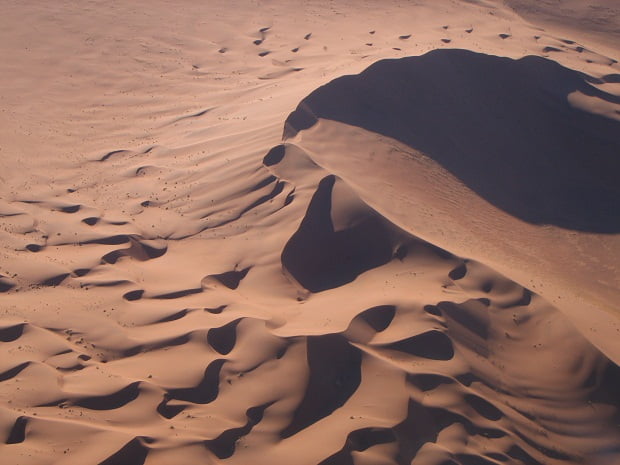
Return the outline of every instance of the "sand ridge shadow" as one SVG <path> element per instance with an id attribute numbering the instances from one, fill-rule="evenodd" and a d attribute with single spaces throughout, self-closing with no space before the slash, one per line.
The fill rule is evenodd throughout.
<path id="1" fill-rule="evenodd" d="M 320 119 L 332 120 L 359 127 L 400 141 L 432 158 L 483 198 L 511 215 L 533 224 L 549 224 L 575 230 L 604 233 L 620 232 L 620 162 L 620 122 L 570 106 L 568 95 L 578 92 L 606 104 L 620 104 L 620 97 L 601 91 L 590 84 L 602 81 L 538 56 L 527 56 L 517 60 L 456 49 L 439 49 L 420 56 L 378 61 L 358 75 L 341 77 L 317 89 L 304 99 L 287 119 L 284 131 L 285 140 L 301 130 L 311 127 Z"/>
<path id="2" fill-rule="evenodd" d="M 389 229 L 375 212 L 368 213 L 360 224 L 340 231 L 335 231 L 330 214 L 332 207 L 332 190 L 336 181 L 336 177 L 329 175 L 321 181 L 311 201 L 305 216 L 299 228 L 286 245 L 281 256 L 283 267 L 303 286 L 311 292 L 319 292 L 351 282 L 361 273 L 389 262 L 393 257 L 392 247 Z"/>

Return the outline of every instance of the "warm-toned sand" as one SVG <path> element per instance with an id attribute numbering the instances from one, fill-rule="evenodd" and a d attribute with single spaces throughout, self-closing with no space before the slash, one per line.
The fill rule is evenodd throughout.
<path id="1" fill-rule="evenodd" d="M 185 465 L 227 463 L 233 465 L 617 465 L 620 461 L 620 231 L 620 5 L 615 1 L 293 1 L 111 1 L 57 2 L 0 0 L 0 465 Z"/>

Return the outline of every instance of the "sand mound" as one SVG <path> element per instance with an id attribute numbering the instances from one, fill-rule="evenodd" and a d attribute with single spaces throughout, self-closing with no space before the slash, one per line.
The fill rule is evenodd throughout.
<path id="1" fill-rule="evenodd" d="M 620 98 L 596 88 L 590 82 L 604 82 L 566 68 L 553 61 L 534 55 L 515 60 L 466 51 L 443 49 L 417 57 L 377 62 L 360 74 L 337 79 L 310 94 L 287 119 L 284 137 L 291 138 L 300 130 L 309 128 L 319 119 L 328 119 L 359 127 L 397 140 L 421 152 L 438 163 L 481 197 L 511 215 L 531 223 L 550 224 L 583 231 L 615 233 L 620 232 L 620 217 L 611 213 L 620 210 L 620 191 L 616 174 L 620 169 L 620 119 L 611 119 L 620 103 Z M 609 104 L 608 116 L 593 114 L 571 104 L 569 98 L 574 92 Z"/>

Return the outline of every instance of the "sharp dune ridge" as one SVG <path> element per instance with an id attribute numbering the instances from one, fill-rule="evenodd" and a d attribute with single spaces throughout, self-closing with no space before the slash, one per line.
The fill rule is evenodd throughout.
<path id="1" fill-rule="evenodd" d="M 30 465 L 306 464 L 310 465 L 611 465 L 620 462 L 620 222 L 620 98 L 617 37 L 619 10 L 614 1 L 568 2 L 573 11 L 551 2 L 477 0 L 357 2 L 216 1 L 47 3 L 4 1 L 0 29 L 0 161 L 0 464 Z"/>

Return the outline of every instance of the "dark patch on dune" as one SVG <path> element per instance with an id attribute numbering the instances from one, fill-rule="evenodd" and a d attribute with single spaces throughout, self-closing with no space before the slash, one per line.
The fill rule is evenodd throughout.
<path id="1" fill-rule="evenodd" d="M 179 122 L 184 120 L 197 118 L 206 114 L 212 110 L 212 108 L 208 108 L 210 109 L 205 109 L 201 111 L 197 112 L 193 114 L 182 116 L 174 120 L 173 123 Z"/>
<path id="2" fill-rule="evenodd" d="M 112 455 L 98 464 L 99 465 L 144 465 L 149 449 L 141 443 L 141 442 L 138 438 L 134 438 Z"/>
<path id="3" fill-rule="evenodd" d="M 246 411 L 247 422 L 244 426 L 227 430 L 223 432 L 216 438 L 212 440 L 206 440 L 205 444 L 218 458 L 223 459 L 231 457 L 234 453 L 236 446 L 238 440 L 249 433 L 255 425 L 261 421 L 267 408 L 273 404 L 273 402 L 269 402 L 260 406 L 252 407 Z"/>
<path id="4" fill-rule="evenodd" d="M 353 431 L 348 435 L 343 448 L 338 452 L 319 463 L 319 465 L 355 465 L 351 455 L 351 451 L 364 451 L 373 446 L 381 444 L 385 444 L 395 442 L 396 438 L 394 433 L 390 428 L 370 427 Z"/>
<path id="5" fill-rule="evenodd" d="M 143 297 L 144 291 L 145 290 L 134 290 L 128 292 L 123 295 L 123 298 L 128 301 L 134 301 L 138 300 Z"/>
<path id="6" fill-rule="evenodd" d="M 379 61 L 358 75 L 341 77 L 318 89 L 305 98 L 286 121 L 284 135 L 290 137 L 313 124 L 320 118 L 338 121 L 394 138 L 422 152 L 440 164 L 486 200 L 514 216 L 533 224 L 551 224 L 570 229 L 603 233 L 620 232 L 620 187 L 617 176 L 620 171 L 620 122 L 573 107 L 568 103 L 567 96 L 576 91 L 605 102 L 620 103 L 620 98 L 593 87 L 585 75 L 538 56 L 528 56 L 517 60 L 454 49 L 441 49 L 416 57 Z"/>
<path id="7" fill-rule="evenodd" d="M 288 349 L 290 346 L 290 344 L 287 344 L 278 349 L 278 350 L 276 353 L 276 359 L 282 359 L 288 350 Z"/>
<path id="8" fill-rule="evenodd" d="M 442 316 L 440 309 L 437 306 L 428 304 L 430 305 L 426 305 L 422 308 L 428 313 L 437 316 Z"/>
<path id="9" fill-rule="evenodd" d="M 433 330 L 397 342 L 381 346 L 388 349 L 406 353 L 411 355 L 436 360 L 449 360 L 453 358 L 454 354 L 454 350 L 450 338 L 445 334 L 439 331 Z"/>
<path id="10" fill-rule="evenodd" d="M 162 323 L 174 321 L 178 320 L 186 316 L 188 312 L 188 309 L 184 309 L 162 318 L 156 321 L 155 323 Z"/>
<path id="11" fill-rule="evenodd" d="M 372 427 L 368 428 L 365 428 L 351 432 L 348 436 L 347 441 L 347 446 L 352 450 L 359 451 L 363 451 L 375 445 L 394 442 L 396 438 L 395 437 L 394 432 L 387 428 Z"/>
<path id="12" fill-rule="evenodd" d="M 522 297 L 514 304 L 517 306 L 526 306 L 530 304 L 532 299 L 532 292 L 527 289 L 524 288 L 523 291 Z"/>
<path id="13" fill-rule="evenodd" d="M 488 336 L 488 329 L 489 321 L 488 310 L 485 304 L 477 300 L 470 300 L 460 304 L 456 304 L 448 301 L 440 302 L 438 306 L 444 314 L 450 319 L 458 323 L 481 338 L 486 340 Z"/>
<path id="14" fill-rule="evenodd" d="M 93 410 L 113 410 L 124 406 L 137 398 L 140 392 L 140 382 L 135 382 L 114 393 L 109 395 L 89 397 L 76 401 L 75 405 Z"/>
<path id="15" fill-rule="evenodd" d="M 501 438 L 507 435 L 503 430 L 479 427 L 463 416 L 446 409 L 433 407 L 426 407 L 410 399 L 406 419 L 391 429 L 395 434 L 399 449 L 396 458 L 397 463 L 407 464 L 411 463 L 421 447 L 428 442 L 436 442 L 439 433 L 446 428 L 455 424 L 461 424 L 470 436 L 480 435 L 490 438 Z M 478 463 L 484 464 L 488 463 L 481 459 Z"/>
<path id="16" fill-rule="evenodd" d="M 81 205 L 71 205 L 69 206 L 60 207 L 59 210 L 60 211 L 66 213 L 74 213 L 78 212 L 81 208 Z"/>
<path id="17" fill-rule="evenodd" d="M 204 308 L 204 311 L 206 311 L 213 314 L 219 314 L 223 312 L 226 309 L 227 305 L 222 305 L 215 308 Z"/>
<path id="18" fill-rule="evenodd" d="M 186 406 L 184 405 L 169 405 L 170 397 L 166 393 L 162 402 L 158 405 L 156 409 L 159 414 L 163 417 L 167 419 L 173 418 L 184 410 L 185 410 Z"/>
<path id="19" fill-rule="evenodd" d="M 410 464 L 420 448 L 427 442 L 435 442 L 438 434 L 444 427 L 450 425 L 452 418 L 443 419 L 441 415 L 432 415 L 430 409 L 426 409 L 416 402 L 410 399 L 408 406 L 407 416 L 402 422 L 394 427 L 393 430 L 399 445 L 399 449 L 396 459 L 397 463 Z M 444 411 L 436 410 L 440 414 Z"/>
<path id="20" fill-rule="evenodd" d="M 0 292 L 2 293 L 7 292 L 16 286 L 12 283 L 8 281 L 4 277 L 0 277 Z"/>
<path id="21" fill-rule="evenodd" d="M 103 162 L 109 159 L 114 156 L 122 154 L 126 154 L 131 153 L 127 150 L 122 149 L 120 150 L 110 151 L 99 159 L 98 161 Z"/>
<path id="22" fill-rule="evenodd" d="M 246 276 L 250 269 L 249 267 L 239 271 L 230 271 L 219 274 L 211 275 L 207 277 L 213 278 L 218 281 L 222 284 L 230 289 L 237 289 L 242 279 Z"/>
<path id="23" fill-rule="evenodd" d="M 491 458 L 489 459 L 495 460 L 501 462 L 507 462 L 509 461 L 509 457 L 502 453 L 496 452 L 487 452 L 486 451 L 485 456 Z M 494 465 L 496 465 L 496 462 L 493 462 Z"/>
<path id="24" fill-rule="evenodd" d="M 397 247 L 397 248 L 394 253 L 394 258 L 399 259 L 397 260 L 403 261 L 407 256 L 409 252 L 408 247 L 406 244 L 402 244 Z"/>
<path id="25" fill-rule="evenodd" d="M 343 405 L 357 389 L 361 381 L 361 354 L 359 350 L 351 345 L 343 336 L 336 334 L 330 334 L 321 336 L 308 336 L 307 341 L 307 358 L 309 373 L 309 378 L 304 397 L 294 413 L 291 423 L 281 432 L 281 437 L 286 438 L 291 436 L 329 415 L 335 410 Z"/>
<path id="26" fill-rule="evenodd" d="M 198 404 L 206 404 L 215 400 L 219 392 L 219 375 L 222 367 L 226 360 L 222 359 L 218 359 L 211 362 L 206 369 L 203 378 L 198 385 L 194 387 L 186 388 L 170 389 L 168 393 L 171 399 L 175 399 Z"/>
<path id="27" fill-rule="evenodd" d="M 41 282 L 41 285 L 46 286 L 51 286 L 51 287 L 60 285 L 66 278 L 70 276 L 70 274 L 68 273 L 64 273 L 59 275 L 58 275 L 47 279 Z"/>
<path id="28" fill-rule="evenodd" d="M 16 420 L 12 427 L 8 437 L 5 443 L 8 444 L 15 444 L 24 442 L 26 434 L 25 430 L 28 422 L 28 418 L 24 416 L 19 416 Z"/>
<path id="29" fill-rule="evenodd" d="M 295 189 L 293 187 L 293 190 L 287 194 L 287 196 L 283 205 L 283 206 L 287 206 L 293 201 L 295 197 L 295 192 L 294 194 Z"/>
<path id="30" fill-rule="evenodd" d="M 216 351 L 223 355 L 225 355 L 231 352 L 236 342 L 236 329 L 241 320 L 242 319 L 237 319 L 221 327 L 210 329 L 207 334 L 207 341 Z"/>
<path id="31" fill-rule="evenodd" d="M 464 278 L 467 272 L 467 268 L 465 263 L 463 263 L 458 266 L 452 270 L 450 271 L 448 275 L 450 279 L 454 280 L 458 280 Z"/>
<path id="32" fill-rule="evenodd" d="M 12 378 L 16 376 L 23 371 L 26 367 L 30 365 L 30 362 L 24 362 L 12 368 L 1 373 L 0 374 L 0 382 L 2 382 Z"/>
<path id="33" fill-rule="evenodd" d="M 395 315 L 396 307 L 392 305 L 381 305 L 366 310 L 358 315 L 358 317 L 365 321 L 370 326 L 376 331 L 379 332 L 384 331 L 391 323 Z"/>
<path id="34" fill-rule="evenodd" d="M 127 236 L 130 243 L 130 247 L 126 249 L 116 250 L 109 252 L 102 257 L 102 262 L 113 264 L 123 257 L 130 257 L 142 261 L 158 258 L 164 255 L 167 251 L 167 246 L 159 247 L 154 247 L 147 244 L 132 236 Z"/>
<path id="35" fill-rule="evenodd" d="M 456 454 L 456 458 L 461 465 L 497 465 L 495 461 L 488 460 L 483 457 L 479 455 L 465 454 Z"/>
<path id="36" fill-rule="evenodd" d="M 256 191 L 261 189 L 277 181 L 276 177 L 272 175 L 269 175 L 254 185 L 250 190 L 251 191 Z"/>
<path id="37" fill-rule="evenodd" d="M 112 280 L 108 281 L 104 281 L 82 282 L 81 286 L 86 288 L 91 287 L 112 287 L 130 284 L 132 284 L 132 281 L 126 280 Z"/>
<path id="38" fill-rule="evenodd" d="M 106 237 L 99 238 L 86 241 L 83 242 L 83 244 L 90 244 L 113 245 L 117 245 L 124 244 L 131 241 L 131 236 L 123 234 L 117 235 Z"/>
<path id="39" fill-rule="evenodd" d="M 557 449 L 544 446 L 532 438 L 527 436 L 517 429 L 513 432 L 526 443 L 530 446 L 534 448 L 546 456 L 552 459 L 564 461 L 579 461 L 578 457 Z"/>
<path id="40" fill-rule="evenodd" d="M 313 126 L 318 122 L 318 118 L 315 112 L 320 115 L 322 113 L 305 102 L 306 100 L 315 94 L 310 94 L 310 96 L 303 100 L 291 114 L 290 113 L 285 122 L 283 136 L 284 139 L 288 139 L 294 137 L 299 131 L 307 129 Z"/>
<path id="41" fill-rule="evenodd" d="M 137 351 L 134 355 L 141 352 L 152 351 L 160 349 L 164 349 L 173 346 L 178 346 L 186 344 L 190 341 L 190 337 L 191 333 L 187 333 L 189 334 L 184 334 L 170 338 L 167 338 L 154 343 L 149 344 L 145 346 L 139 345 L 136 347 Z"/>
<path id="42" fill-rule="evenodd" d="M 603 82 L 608 83 L 620 83 L 620 74 L 609 74 L 602 77 Z"/>
<path id="43" fill-rule="evenodd" d="M 155 299 L 160 299 L 167 300 L 181 298 L 190 295 L 197 294 L 203 292 L 202 288 L 193 288 L 189 289 L 186 289 L 169 293 L 157 295 L 152 297 Z"/>
<path id="44" fill-rule="evenodd" d="M 344 447 L 343 449 L 332 455 L 327 458 L 319 463 L 318 465 L 354 465 L 353 459 L 349 452 Z"/>
<path id="45" fill-rule="evenodd" d="M 449 377 L 437 374 L 417 374 L 413 375 L 408 375 L 407 380 L 414 385 L 424 392 L 434 390 L 439 386 L 443 384 L 453 384 L 456 382 Z"/>
<path id="46" fill-rule="evenodd" d="M 497 421 L 503 417 L 503 413 L 491 403 L 480 397 L 472 394 L 468 394 L 464 396 L 465 402 L 470 405 L 473 409 L 485 418 L 493 421 Z"/>
<path id="47" fill-rule="evenodd" d="M 392 249 L 388 227 L 385 221 L 376 212 L 368 213 L 364 219 L 354 226 L 335 232 L 331 217 L 332 191 L 335 181 L 335 176 L 327 176 L 320 183 L 311 201 L 305 216 L 299 228 L 285 246 L 281 258 L 284 268 L 304 287 L 312 292 L 318 292 L 337 287 L 353 281 L 361 273 L 389 262 L 392 258 Z"/>
<path id="48" fill-rule="evenodd" d="M 272 189 L 269 193 L 262 196 L 258 199 L 243 209 L 240 214 L 242 215 L 255 208 L 273 199 L 277 196 L 283 191 L 285 184 L 283 181 L 276 181 Z M 274 176 L 271 182 L 277 180 Z"/>
<path id="49" fill-rule="evenodd" d="M 0 342 L 11 342 L 16 340 L 22 336 L 26 324 L 21 323 L 23 324 L 18 324 L 13 326 L 2 328 L 0 330 Z"/>
<path id="50" fill-rule="evenodd" d="M 614 414 L 611 420 L 615 425 L 620 425 L 620 367 L 613 362 L 609 361 L 603 368 L 594 373 L 593 380 L 594 389 L 590 397 L 590 402 L 595 403 L 605 404 L 614 407 Z M 620 448 L 620 444 L 617 446 Z"/>
<path id="51" fill-rule="evenodd" d="M 142 242 L 138 242 L 144 252 L 148 257 L 150 259 L 158 258 L 164 255 L 167 251 L 167 246 L 159 247 L 154 247 L 149 245 Z"/>
<path id="52" fill-rule="evenodd" d="M 482 382 L 482 380 L 470 372 L 465 372 L 467 373 L 460 374 L 456 376 L 455 375 L 455 379 L 465 386 L 470 386 L 475 382 Z"/>
<path id="53" fill-rule="evenodd" d="M 90 226 L 92 226 L 99 222 L 100 219 L 96 217 L 89 217 L 82 219 L 82 222 Z"/>
<path id="54" fill-rule="evenodd" d="M 28 251 L 33 252 L 39 252 L 42 248 L 42 246 L 37 244 L 27 244 L 25 247 Z"/>
<path id="55" fill-rule="evenodd" d="M 513 445 L 506 452 L 509 457 L 519 460 L 525 464 L 532 465 L 543 465 L 538 461 L 536 460 L 519 446 L 517 445 Z"/>
<path id="56" fill-rule="evenodd" d="M 66 367 L 56 367 L 57 370 L 61 372 L 73 372 L 81 370 L 85 368 L 85 366 L 79 363 Z"/>

